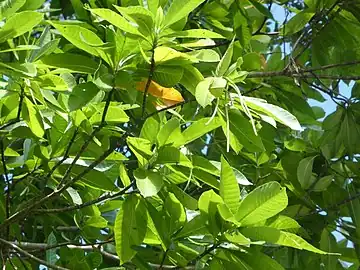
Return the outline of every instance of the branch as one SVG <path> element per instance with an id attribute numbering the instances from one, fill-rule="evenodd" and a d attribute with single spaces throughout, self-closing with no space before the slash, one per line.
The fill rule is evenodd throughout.
<path id="1" fill-rule="evenodd" d="M 163 108 L 152 113 L 151 113 L 145 117 L 145 120 L 150 117 L 160 113 L 164 111 L 166 111 L 188 103 L 195 101 L 195 99 L 190 99 L 179 103 L 177 103 L 173 105 Z"/>
<path id="2" fill-rule="evenodd" d="M 353 200 L 360 199 L 360 192 L 355 194 L 354 195 L 347 198 L 326 208 L 316 209 L 304 215 L 300 216 L 300 218 L 309 216 L 310 215 L 319 214 L 319 213 L 324 211 L 325 212 L 332 210 L 335 210 L 341 206 L 349 203 L 353 201 Z"/>
<path id="3" fill-rule="evenodd" d="M 6 245 L 10 248 L 16 250 L 16 251 L 24 256 L 28 257 L 33 260 L 39 263 L 40 264 L 44 265 L 51 269 L 62 270 L 69 270 L 68 268 L 64 268 L 56 265 L 51 264 L 39 258 L 24 250 L 15 244 L 13 243 L 0 238 L 0 242 L 5 245 Z"/>
<path id="4" fill-rule="evenodd" d="M 60 186 L 65 183 L 67 179 L 70 174 L 73 167 L 86 149 L 95 136 L 103 127 L 106 123 L 106 117 L 111 100 L 113 92 L 114 92 L 114 87 L 109 93 L 108 97 L 105 104 L 102 116 L 102 119 L 98 127 L 96 127 L 87 139 L 83 144 L 81 148 L 76 155 L 73 161 L 69 166 L 66 171 L 58 186 Z"/>
<path id="5" fill-rule="evenodd" d="M 80 231 L 80 228 L 76 226 L 59 226 L 55 227 L 52 227 L 52 229 L 60 232 L 76 232 Z M 35 228 L 38 230 L 44 230 L 44 227 L 42 226 L 36 226 Z"/>
<path id="6" fill-rule="evenodd" d="M 114 194 L 109 194 L 105 195 L 93 200 L 83 203 L 83 204 L 66 207 L 62 208 L 48 209 L 38 209 L 34 211 L 37 213 L 61 213 L 69 211 L 78 210 L 97 203 L 102 202 L 106 200 L 115 198 L 125 194 L 127 190 L 128 190 L 132 187 L 134 183 L 132 183 L 120 191 Z"/>
<path id="7" fill-rule="evenodd" d="M 9 178 L 8 171 L 6 165 L 5 155 L 4 150 L 5 152 L 3 138 L 1 138 L 0 143 L 1 159 L 3 167 L 5 181 L 6 183 L 6 193 L 5 206 L 5 210 L 6 218 L 9 218 L 10 214 L 11 193 L 11 186 Z M 6 227 L 5 234 L 6 232 L 6 239 L 10 238 L 9 237 L 9 227 Z"/>
<path id="8" fill-rule="evenodd" d="M 157 45 L 157 41 L 155 39 L 151 52 L 151 59 L 149 73 L 144 91 L 142 106 L 142 111 L 141 118 L 144 118 L 146 107 L 146 103 L 148 91 L 150 86 L 155 69 L 155 49 Z"/>
<path id="9" fill-rule="evenodd" d="M 118 145 L 111 147 L 105 152 L 96 160 L 80 173 L 70 181 L 66 184 L 61 187 L 56 189 L 52 192 L 46 196 L 38 200 L 24 208 L 20 210 L 8 218 L 3 221 L 0 225 L 0 230 L 12 223 L 16 222 L 23 217 L 29 215 L 32 211 L 32 210 L 53 198 L 59 195 L 69 187 L 73 184 L 79 180 L 92 170 L 99 164 L 107 158 L 114 150 Z M 127 136 L 128 133 L 124 133 L 121 139 L 124 140 Z"/>
<path id="10" fill-rule="evenodd" d="M 264 26 L 266 22 L 269 18 L 266 16 L 264 16 L 264 19 L 259 27 L 254 33 L 253 35 L 258 35 L 261 31 L 261 30 Z M 269 12 L 271 12 L 271 8 L 273 3 L 271 0 L 268 7 Z"/>
<path id="11" fill-rule="evenodd" d="M 196 257 L 193 261 L 194 262 L 196 262 L 200 260 L 205 256 L 209 254 L 213 251 L 220 246 L 220 243 L 216 244 L 214 244 L 209 248 L 207 249 Z"/>
<path id="12" fill-rule="evenodd" d="M 108 252 L 104 250 L 103 246 L 104 244 L 113 242 L 113 240 L 108 240 L 110 241 L 106 241 L 92 245 L 86 244 L 74 244 L 62 243 L 55 245 L 50 245 L 43 243 L 20 242 L 7 242 L 14 245 L 18 245 L 20 247 L 24 249 L 35 249 L 44 250 L 55 249 L 66 246 L 67 248 L 72 249 L 81 249 L 85 251 L 96 251 L 100 252 L 103 256 L 116 261 L 119 263 L 120 261 L 119 257 L 116 255 Z M 166 265 L 162 265 L 162 269 L 180 269 L 178 266 Z M 155 267 L 158 270 L 161 265 L 149 263 L 150 267 Z M 190 266 L 181 268 L 182 269 L 195 269 L 195 267 L 193 266 Z"/>
<path id="13" fill-rule="evenodd" d="M 318 34 L 326 28 L 329 24 L 336 16 L 341 10 L 340 8 L 336 13 L 335 15 L 334 15 L 326 21 L 326 23 L 315 33 L 315 37 L 314 37 L 308 41 L 302 49 L 294 58 L 294 60 L 297 60 L 305 51 L 311 44 L 311 43 Z M 322 19 L 330 14 L 335 7 L 336 7 L 339 2 L 339 0 L 337 0 L 329 9 L 324 16 L 320 16 L 318 21 L 316 23 L 321 19 Z"/>
<path id="14" fill-rule="evenodd" d="M 58 167 L 69 157 L 69 153 L 72 146 L 75 141 L 76 136 L 78 133 L 78 128 L 76 128 L 73 135 L 70 140 L 68 145 L 63 156 L 61 160 L 56 163 L 45 177 L 46 177 L 46 179 L 50 178 L 51 176 Z"/>
<path id="15" fill-rule="evenodd" d="M 247 76 L 247 78 L 261 78 L 278 77 L 282 77 L 303 78 L 319 78 L 323 79 L 340 80 L 360 80 L 360 75 L 334 75 L 320 74 L 315 76 L 311 73 L 312 69 L 306 70 L 308 69 L 305 69 L 298 72 L 285 70 L 279 71 L 257 72 L 249 72 Z M 335 64 L 331 66 L 333 67 L 328 67 L 328 69 L 331 68 L 336 67 L 340 64 L 335 65 Z M 315 68 L 319 70 L 322 68 L 320 67 Z M 311 74 L 306 74 L 309 73 Z"/>

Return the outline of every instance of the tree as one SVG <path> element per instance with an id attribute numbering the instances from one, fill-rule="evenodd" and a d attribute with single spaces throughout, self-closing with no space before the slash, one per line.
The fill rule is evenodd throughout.
<path id="1" fill-rule="evenodd" d="M 0 16 L 3 22 L 0 32 L 1 81 L 0 122 L 1 189 L 0 198 L 0 263 L 4 269 L 37 269 L 41 266 L 57 269 L 360 269 L 360 186 L 359 182 L 360 126 L 360 56 L 360 3 L 343 0 L 268 1 L 246 0 L 97 0 L 83 1 L 5 0 L 0 3 Z M 310 98 L 323 103 L 325 96 L 337 104 L 336 111 L 326 116 L 323 108 L 309 105 Z M 341 94 L 340 82 L 352 88 L 350 98 Z M 286 13 L 282 22 L 275 19 L 274 6 Z"/>

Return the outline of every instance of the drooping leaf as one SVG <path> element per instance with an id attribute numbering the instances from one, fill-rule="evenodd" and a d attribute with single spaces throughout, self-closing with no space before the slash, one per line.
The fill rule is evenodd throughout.
<path id="1" fill-rule="evenodd" d="M 235 214 L 238 210 L 240 203 L 240 191 L 237 180 L 236 181 L 235 175 L 232 169 L 228 163 L 222 155 L 221 160 L 221 166 L 220 189 L 220 194 L 224 202 L 233 214 Z"/>
<path id="2" fill-rule="evenodd" d="M 43 57 L 35 63 L 38 67 L 51 68 L 56 68 L 67 69 L 71 72 L 86 73 L 92 74 L 97 70 L 98 64 L 92 59 L 88 57 L 81 55 L 69 53 L 62 53 L 60 54 L 53 54 Z"/>
<path id="3" fill-rule="evenodd" d="M 234 40 L 232 40 L 225 53 L 221 59 L 216 69 L 216 75 L 219 76 L 223 76 L 230 66 L 232 60 L 233 52 Z"/>
<path id="4" fill-rule="evenodd" d="M 302 188 L 307 189 L 312 185 L 312 176 L 313 164 L 316 157 L 317 156 L 312 156 L 302 159 L 300 162 L 297 169 L 297 176 Z"/>
<path id="5" fill-rule="evenodd" d="M 272 117 L 277 121 L 287 126 L 288 126 L 294 130 L 302 130 L 302 129 L 298 121 L 295 116 L 280 107 L 270 104 L 269 104 L 265 101 L 261 99 L 253 98 L 249 97 L 245 97 L 245 101 L 248 106 L 253 109 L 264 113 Z"/>
<path id="6" fill-rule="evenodd" d="M 198 103 L 203 107 L 210 105 L 215 98 L 211 92 L 210 93 L 210 88 L 213 82 L 213 78 L 211 77 L 207 78 L 206 78 L 197 85 L 195 92 L 195 96 Z"/>
<path id="7" fill-rule="evenodd" d="M 320 254 L 328 254 L 328 253 L 317 248 L 313 246 L 300 237 L 292 233 L 284 232 L 274 228 L 264 227 L 254 227 L 250 228 L 244 228 L 240 230 L 243 234 L 253 240 L 258 241 L 264 241 L 268 243 L 291 247 L 296 249 L 305 250 L 313 252 Z"/>
<path id="8" fill-rule="evenodd" d="M 44 123 L 39 111 L 33 103 L 27 98 L 25 98 L 24 101 L 24 107 L 22 111 L 22 116 L 24 120 L 27 124 L 33 133 L 35 135 L 40 138 L 44 136 L 45 131 L 44 130 Z"/>
<path id="9" fill-rule="evenodd" d="M 135 247 L 141 244 L 144 238 L 146 233 L 147 223 L 147 219 L 146 208 L 143 201 L 139 197 L 135 195 L 130 195 L 126 197 L 126 198 L 120 210 L 117 215 L 114 228 L 116 248 L 116 251 L 120 259 L 120 262 L 123 263 L 127 262 L 135 256 L 136 252 Z"/>

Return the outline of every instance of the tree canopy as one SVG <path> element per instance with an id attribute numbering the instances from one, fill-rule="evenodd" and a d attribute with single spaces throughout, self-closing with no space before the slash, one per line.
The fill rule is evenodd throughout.
<path id="1" fill-rule="evenodd" d="M 2 0 L 0 4 L 0 175 L 0 264 L 3 269 L 120 269 L 242 269 L 246 270 L 321 269 L 359 269 L 360 247 L 360 83 L 360 5 L 357 1 L 339 0 L 100 0 Z M 328 98 L 337 105 L 332 114 L 325 114 L 323 106 L 311 106 L 310 99 L 323 103 Z M 341 92 L 344 85 L 352 89 L 350 97 Z"/>

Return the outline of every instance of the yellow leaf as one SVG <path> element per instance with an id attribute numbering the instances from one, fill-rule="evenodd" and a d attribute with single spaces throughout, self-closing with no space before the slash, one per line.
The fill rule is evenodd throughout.
<path id="1" fill-rule="evenodd" d="M 184 100 L 182 96 L 181 93 L 174 88 L 168 88 L 164 87 L 153 81 L 151 81 L 148 91 L 148 93 L 155 97 L 160 98 L 165 104 L 172 103 L 172 105 L 185 101 Z M 136 89 L 139 91 L 145 92 L 144 91 L 146 87 L 147 79 L 145 79 L 141 81 L 136 83 Z"/>

